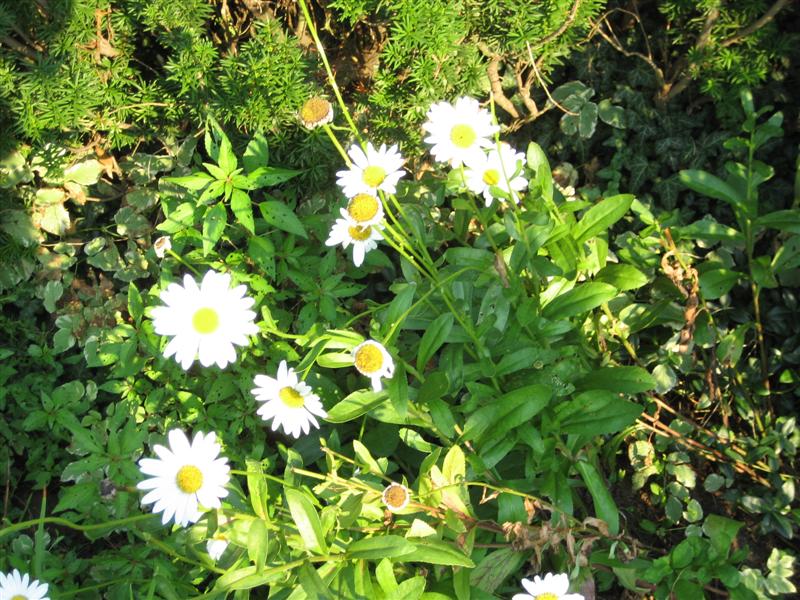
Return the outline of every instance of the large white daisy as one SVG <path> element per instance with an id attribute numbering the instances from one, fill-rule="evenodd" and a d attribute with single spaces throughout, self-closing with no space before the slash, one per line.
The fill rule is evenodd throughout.
<path id="1" fill-rule="evenodd" d="M 480 158 L 484 148 L 489 148 L 495 143 L 490 139 L 500 128 L 492 122 L 492 116 L 486 109 L 482 109 L 477 100 L 469 97 L 461 97 L 453 104 L 446 102 L 439 102 L 432 105 L 427 114 L 427 120 L 422 127 L 429 134 L 424 141 L 432 145 L 431 153 L 437 161 L 450 163 L 452 167 L 457 167 L 471 157 Z"/>
<path id="2" fill-rule="evenodd" d="M 522 584 L 528 594 L 517 594 L 513 596 L 512 600 L 584 600 L 583 594 L 567 593 L 569 588 L 569 577 L 565 574 L 557 574 L 547 573 L 543 579 L 536 575 L 533 580 L 523 579 Z"/>
<path id="3" fill-rule="evenodd" d="M 294 370 L 288 367 L 284 359 L 279 365 L 275 379 L 265 375 L 256 375 L 253 382 L 257 387 L 251 391 L 257 400 L 265 403 L 256 412 L 265 420 L 273 419 L 271 430 L 276 431 L 281 425 L 285 433 L 299 438 L 301 433 L 308 434 L 312 425 L 318 428 L 319 424 L 314 415 L 324 418 L 328 416 L 322 405 L 319 398 L 305 382 L 300 381 Z"/>
<path id="4" fill-rule="evenodd" d="M 377 247 L 377 241 L 383 239 L 382 235 L 379 230 L 382 225 L 362 225 L 349 218 L 341 218 L 336 220 L 329 233 L 329 238 L 325 241 L 326 246 L 335 246 L 341 244 L 344 249 L 351 245 L 353 246 L 353 263 L 357 268 L 361 265 L 367 252 Z"/>
<path id="5" fill-rule="evenodd" d="M 404 160 L 399 152 L 397 144 L 388 148 L 383 143 L 377 151 L 369 142 L 365 153 L 358 144 L 353 144 L 347 153 L 353 163 L 348 169 L 337 172 L 337 184 L 342 187 L 344 195 L 351 198 L 360 193 L 366 193 L 377 195 L 378 190 L 391 194 L 396 193 L 396 184 L 404 174 L 402 167 Z"/>
<path id="6" fill-rule="evenodd" d="M 253 299 L 245 296 L 247 289 L 243 284 L 231 289 L 231 278 L 229 274 L 221 274 L 212 270 L 206 273 L 200 285 L 188 274 L 184 276 L 184 286 L 172 282 L 159 296 L 166 305 L 154 308 L 151 312 L 155 333 L 173 337 L 164 349 L 164 357 L 174 356 L 184 369 L 188 369 L 199 355 L 200 364 L 207 367 L 215 363 L 222 369 L 237 359 L 234 345 L 245 346 L 249 343 L 247 336 L 257 333 L 260 329 L 253 323 L 257 313 L 249 309 L 255 304 Z"/>
<path id="7" fill-rule="evenodd" d="M 153 512 L 163 512 L 162 525 L 174 517 L 175 523 L 183 526 L 198 521 L 202 515 L 201 509 L 220 508 L 220 499 L 229 495 L 225 486 L 230 479 L 227 458 L 218 457 L 221 449 L 213 432 L 206 434 L 198 431 L 190 443 L 186 435 L 180 429 L 173 429 L 168 434 L 169 448 L 159 445 L 152 447 L 159 459 L 144 458 L 139 461 L 141 473 L 152 476 L 137 484 L 137 488 L 150 491 L 142 498 L 142 504 L 154 503 Z"/>
<path id="8" fill-rule="evenodd" d="M 11 573 L 7 574 L 0 573 L 0 600 L 49 600 L 45 595 L 48 590 L 48 584 L 39 582 L 38 580 L 30 580 L 29 574 L 22 574 L 15 568 Z"/>
<path id="9" fill-rule="evenodd" d="M 340 212 L 343 218 L 354 222 L 363 227 L 380 223 L 384 216 L 384 211 L 383 206 L 379 198 L 372 194 L 364 193 L 360 193 L 350 198 L 346 208 L 341 208 Z"/>
<path id="10" fill-rule="evenodd" d="M 509 195 L 515 203 L 519 202 L 519 192 L 527 187 L 528 181 L 521 174 L 525 158 L 524 154 L 517 152 L 507 143 L 501 143 L 499 148 L 493 148 L 486 154 L 477 155 L 466 160 L 465 176 L 467 187 L 476 194 L 483 194 L 486 206 L 490 206 L 495 198 L 491 191 L 492 186 L 498 188 Z"/>
<path id="11" fill-rule="evenodd" d="M 373 340 L 367 340 L 354 348 L 353 353 L 354 366 L 361 374 L 370 378 L 373 390 L 379 392 L 382 388 L 381 377 L 391 378 L 394 373 L 394 363 L 391 356 L 383 345 Z"/>

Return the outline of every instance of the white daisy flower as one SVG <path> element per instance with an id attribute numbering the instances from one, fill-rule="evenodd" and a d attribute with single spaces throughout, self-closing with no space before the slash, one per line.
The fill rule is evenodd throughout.
<path id="1" fill-rule="evenodd" d="M 471 157 L 479 158 L 483 153 L 483 148 L 491 148 L 495 143 L 490 139 L 500 128 L 492 122 L 492 116 L 486 109 L 482 109 L 476 99 L 461 96 L 454 104 L 439 102 L 432 105 L 427 114 L 427 120 L 421 127 L 430 134 L 424 141 L 433 145 L 430 152 L 437 161 L 450 163 L 452 167 L 457 167 Z"/>
<path id="2" fill-rule="evenodd" d="M 400 153 L 396 144 L 388 148 L 383 143 L 377 151 L 370 142 L 365 153 L 358 144 L 353 144 L 348 151 L 352 163 L 349 169 L 337 172 L 337 184 L 342 187 L 344 195 L 350 198 L 360 193 L 366 193 L 377 195 L 378 190 L 391 194 L 396 193 L 396 184 L 404 174 L 402 167 L 404 160 Z"/>
<path id="3" fill-rule="evenodd" d="M 229 543 L 224 539 L 220 538 L 215 538 L 207 541 L 206 548 L 209 555 L 215 562 L 218 561 L 227 548 Z"/>
<path id="4" fill-rule="evenodd" d="M 517 594 L 513 596 L 512 600 L 584 600 L 583 595 L 567 593 L 569 588 L 569 580 L 566 574 L 557 574 L 547 573 L 542 580 L 538 575 L 534 577 L 533 581 L 526 579 L 522 579 L 522 584 L 528 594 Z"/>
<path id="5" fill-rule="evenodd" d="M 308 129 L 313 129 L 332 122 L 334 113 L 332 104 L 327 100 L 321 97 L 312 97 L 303 104 L 298 114 L 301 123 Z"/>
<path id="6" fill-rule="evenodd" d="M 388 510 L 392 512 L 399 512 L 406 508 L 410 499 L 410 492 L 404 485 L 396 483 L 392 483 L 385 488 L 382 494 L 382 499 Z"/>
<path id="7" fill-rule="evenodd" d="M 345 250 L 351 244 L 353 247 L 353 263 L 358 268 L 363 262 L 366 253 L 377 247 L 377 240 L 383 239 L 379 230 L 381 225 L 368 225 L 364 226 L 350 219 L 341 218 L 336 220 L 329 233 L 329 238 L 325 241 L 326 246 L 335 246 L 341 244 Z"/>
<path id="8" fill-rule="evenodd" d="M 164 258 L 167 252 L 172 249 L 171 240 L 170 236 L 162 236 L 153 241 L 153 248 L 155 253 L 158 258 Z"/>
<path id="9" fill-rule="evenodd" d="M 155 332 L 160 335 L 173 336 L 163 351 L 166 358 L 173 356 L 187 370 L 198 356 L 201 364 L 206 367 L 215 363 L 222 369 L 237 359 L 234 345 L 245 346 L 249 343 L 247 336 L 258 333 L 259 329 L 254 323 L 256 313 L 250 310 L 255 301 L 245 295 L 247 288 L 243 285 L 230 289 L 231 279 L 230 274 L 221 274 L 212 270 L 206 273 L 200 285 L 188 274 L 184 276 L 184 286 L 172 282 L 159 296 L 166 305 L 154 308 L 151 313 Z"/>
<path id="10" fill-rule="evenodd" d="M 45 595 L 48 590 L 48 584 L 39 582 L 38 580 L 30 580 L 29 574 L 21 574 L 16 568 L 12 572 L 7 575 L 0 572 L 0 600 L 49 600 Z"/>
<path id="11" fill-rule="evenodd" d="M 379 198 L 372 194 L 364 193 L 358 193 L 350 199 L 346 208 L 341 208 L 340 212 L 343 218 L 354 222 L 363 227 L 380 223 L 384 216 L 384 211 L 383 206 Z"/>
<path id="12" fill-rule="evenodd" d="M 138 483 L 136 488 L 149 491 L 141 500 L 142 504 L 154 503 L 153 512 L 163 512 L 162 525 L 174 517 L 175 523 L 184 526 L 198 521 L 202 515 L 200 508 L 209 509 L 221 507 L 220 499 L 229 495 L 225 487 L 230 478 L 227 458 L 218 456 L 222 447 L 216 442 L 216 433 L 196 433 L 191 444 L 184 432 L 174 428 L 168 434 L 169 448 L 159 445 L 152 447 L 159 459 L 143 458 L 138 462 L 141 472 L 152 477 Z"/>
<path id="13" fill-rule="evenodd" d="M 266 402 L 256 412 L 265 420 L 273 419 L 272 430 L 276 431 L 281 425 L 285 433 L 299 438 L 301 433 L 308 434 L 312 425 L 318 429 L 319 424 L 314 415 L 324 418 L 328 416 L 322 405 L 319 398 L 305 382 L 300 381 L 294 370 L 288 367 L 284 359 L 279 365 L 276 378 L 269 377 L 265 375 L 256 375 L 253 382 L 257 387 L 252 390 L 256 400 Z"/>
<path id="14" fill-rule="evenodd" d="M 391 356 L 383 345 L 373 340 L 367 340 L 354 348 L 353 353 L 354 366 L 361 374 L 370 378 L 373 390 L 379 392 L 382 388 L 381 377 L 391 378 L 394 373 L 394 363 Z"/>
<path id="15" fill-rule="evenodd" d="M 487 207 L 491 206 L 494 198 L 490 188 L 495 187 L 503 191 L 513 198 L 514 202 L 519 203 L 519 192 L 527 187 L 528 181 L 521 174 L 521 166 L 525 160 L 524 154 L 517 152 L 507 143 L 501 143 L 498 151 L 497 147 L 490 150 L 488 154 L 477 155 L 466 160 L 465 178 L 467 186 L 473 193 L 483 195 Z"/>

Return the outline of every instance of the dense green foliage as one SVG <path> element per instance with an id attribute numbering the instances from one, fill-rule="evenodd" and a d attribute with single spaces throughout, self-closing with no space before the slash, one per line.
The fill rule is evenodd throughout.
<path id="1" fill-rule="evenodd" d="M 800 179 L 795 82 L 797 8 L 782 2 L 663 2 L 656 7 L 594 1 L 342 0 L 298 2 L 123 0 L 0 1 L 0 118 L 8 132 L 0 162 L 0 445 L 0 573 L 19 569 L 50 584 L 50 598 L 287 598 L 475 600 L 512 597 L 524 576 L 563 571 L 586 598 L 774 598 L 795 593 L 795 539 L 800 521 L 796 493 L 800 367 L 797 283 L 800 279 Z M 163 355 L 166 339 L 154 332 L 152 313 L 168 284 L 209 269 L 230 274 L 254 300 L 259 330 L 230 366 L 185 369 Z M 516 174 L 529 180 L 519 205 L 474 196 L 458 169 L 433 164 L 420 128 L 430 104 L 468 93 L 484 101 L 503 127 L 497 138 L 526 152 Z M 188 528 L 164 526 L 141 501 L 139 461 L 174 428 L 216 433 L 235 473 L 224 505 Z M 400 143 L 408 172 L 393 195 L 384 196 L 386 239 L 356 268 L 347 252 L 324 244 L 345 200 L 333 181 L 344 160 L 336 149 L 360 141 Z M 274 373 L 285 359 L 319 395 L 329 417 L 299 439 L 270 430 L 254 411 L 253 376 Z M 378 392 L 353 367 L 352 349 L 367 337 L 385 344 L 397 367 Z M 331 128 L 305 130 L 296 113 L 311 93 L 341 99 Z M 387 511 L 380 494 L 390 481 L 409 486 L 412 504 L 396 514 Z M 209 538 L 231 543 L 217 563 L 206 552 Z M 162 257 L 155 240 L 169 235 L 172 250 Z M 777 7 L 781 16 L 748 30 Z"/>

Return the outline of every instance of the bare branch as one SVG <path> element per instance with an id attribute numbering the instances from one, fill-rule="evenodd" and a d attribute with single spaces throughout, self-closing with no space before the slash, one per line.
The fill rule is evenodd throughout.
<path id="1" fill-rule="evenodd" d="M 573 116 L 577 116 L 577 113 L 570 111 L 557 102 L 551 95 L 547 86 L 541 76 L 535 59 L 534 58 L 530 44 L 527 44 L 528 55 L 536 78 L 544 90 L 547 97 L 551 103 L 567 114 Z"/>
<path id="2" fill-rule="evenodd" d="M 550 34 L 549 34 L 537 42 L 534 47 L 537 48 L 541 47 L 553 40 L 561 36 L 571 25 L 574 21 L 577 15 L 581 0 L 575 0 L 575 1 L 568 14 L 566 19 L 558 29 Z"/>
<path id="3" fill-rule="evenodd" d="M 741 29 L 725 40 L 720 43 L 723 48 L 737 43 L 772 21 L 779 11 L 786 7 L 792 0 L 776 0 L 770 8 L 758 19 L 748 26 Z"/>
<path id="4" fill-rule="evenodd" d="M 494 100 L 498 105 L 515 119 L 519 118 L 519 114 L 513 104 L 505 94 L 502 88 L 502 82 L 499 73 L 499 67 L 501 63 L 501 56 L 491 51 L 489 47 L 484 43 L 479 43 L 478 48 L 490 61 L 487 67 L 487 74 L 489 79 Z"/>

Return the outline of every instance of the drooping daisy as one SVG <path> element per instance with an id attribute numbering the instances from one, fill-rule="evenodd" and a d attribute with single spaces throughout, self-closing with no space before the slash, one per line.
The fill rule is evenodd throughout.
<path id="1" fill-rule="evenodd" d="M 143 458 L 138 462 L 142 474 L 153 476 L 138 483 L 136 488 L 149 491 L 141 500 L 142 504 L 154 503 L 153 512 L 163 512 L 162 525 L 174 517 L 175 523 L 183 526 L 198 521 L 202 515 L 201 509 L 220 508 L 220 499 L 229 495 L 225 486 L 230 479 L 227 458 L 218 457 L 221 449 L 213 432 L 206 434 L 198 431 L 190 443 L 185 433 L 177 428 L 168 432 L 169 448 L 156 444 L 153 449 L 159 459 Z"/>
<path id="2" fill-rule="evenodd" d="M 361 374 L 370 378 L 373 390 L 379 392 L 382 388 L 381 377 L 392 378 L 394 371 L 394 363 L 391 356 L 383 345 L 373 340 L 366 340 L 354 348 L 353 353 L 354 366 Z"/>
<path id="3" fill-rule="evenodd" d="M 547 573 L 542 580 L 538 575 L 534 577 L 533 581 L 526 579 L 522 579 L 522 585 L 528 593 L 526 594 L 517 594 L 513 596 L 512 600 L 584 600 L 583 594 L 567 593 L 569 588 L 569 577 L 565 574 L 557 574 Z"/>
<path id="4" fill-rule="evenodd" d="M 341 218 L 336 220 L 329 233 L 329 238 L 325 241 L 326 246 L 335 246 L 341 244 L 345 250 L 351 244 L 353 247 L 353 263 L 357 268 L 361 265 L 367 252 L 377 247 L 377 241 L 383 239 L 379 230 L 381 225 L 362 225 L 348 218 Z"/>
<path id="5" fill-rule="evenodd" d="M 354 222 L 363 227 L 380 223 L 384 215 L 384 211 L 383 206 L 379 198 L 372 194 L 364 193 L 358 193 L 350 199 L 346 208 L 341 208 L 340 212 L 343 218 Z"/>
<path id="6" fill-rule="evenodd" d="M 465 176 L 467 187 L 476 194 L 483 194 L 487 208 L 491 205 L 494 199 L 491 188 L 496 187 L 509 195 L 517 204 L 519 200 L 519 192 L 527 187 L 528 181 L 520 173 L 526 157 L 521 153 L 515 151 L 509 144 L 501 143 L 499 149 L 495 147 L 486 154 L 477 155 L 466 160 Z"/>
<path id="7" fill-rule="evenodd" d="M 312 97 L 305 102 L 298 113 L 299 119 L 304 126 L 309 129 L 313 129 L 329 123 L 333 120 L 334 113 L 332 104 L 327 100 L 321 97 Z"/>
<path id="8" fill-rule="evenodd" d="M 30 580 L 29 574 L 21 574 L 16 568 L 12 572 L 7 575 L 0 572 L 0 600 L 49 600 L 45 595 L 48 590 L 48 584 L 39 582 L 38 580 Z"/>
<path id="9" fill-rule="evenodd" d="M 214 538 L 207 541 L 206 548 L 209 555 L 216 563 L 219 559 L 228 547 L 228 541 L 222 538 Z"/>
<path id="10" fill-rule="evenodd" d="M 377 195 L 378 190 L 391 194 L 396 193 L 396 184 L 404 174 L 402 167 L 404 160 L 400 153 L 396 144 L 388 148 L 383 143 L 377 151 L 369 142 L 365 153 L 358 144 L 353 144 L 347 152 L 352 162 L 349 169 L 337 172 L 337 183 L 343 190 L 344 195 L 351 198 L 360 193 L 366 193 Z"/>
<path id="11" fill-rule="evenodd" d="M 207 367 L 215 363 L 222 369 L 237 359 L 234 345 L 245 346 L 249 343 L 247 336 L 258 332 L 258 327 L 253 323 L 257 314 L 250 309 L 255 301 L 245 295 L 247 288 L 243 285 L 230 289 L 231 279 L 230 274 L 221 274 L 212 270 L 206 273 L 200 285 L 188 274 L 184 276 L 184 286 L 172 282 L 159 296 L 166 305 L 153 308 L 152 313 L 154 329 L 157 334 L 173 337 L 164 349 L 164 357 L 174 356 L 184 369 L 188 369 L 199 355 L 200 364 Z"/>
<path id="12" fill-rule="evenodd" d="M 171 243 L 171 239 L 168 235 L 166 236 L 162 236 L 156 239 L 153 243 L 153 248 L 155 253 L 158 258 L 164 258 L 167 252 L 171 250 L 172 246 Z"/>
<path id="13" fill-rule="evenodd" d="M 484 148 L 489 148 L 495 143 L 490 139 L 500 128 L 493 124 L 491 114 L 486 109 L 482 109 L 477 100 L 469 97 L 461 97 L 453 104 L 446 102 L 439 102 L 432 105 L 427 114 L 427 120 L 422 127 L 429 135 L 424 141 L 433 145 L 431 153 L 437 161 L 450 163 L 452 167 L 457 167 L 471 157 L 480 158 Z"/>
<path id="14" fill-rule="evenodd" d="M 319 398 L 305 382 L 300 381 L 294 370 L 288 367 L 284 359 L 280 364 L 275 378 L 264 375 L 256 375 L 253 382 L 257 387 L 251 391 L 257 400 L 265 403 L 256 412 L 265 420 L 273 419 L 272 430 L 276 431 L 281 425 L 285 433 L 299 439 L 301 432 L 305 434 L 309 433 L 311 426 L 318 428 L 319 424 L 314 415 L 324 418 L 328 416 L 322 405 Z"/>
<path id="15" fill-rule="evenodd" d="M 382 494 L 382 499 L 388 510 L 392 512 L 398 512 L 403 510 L 408 505 L 410 498 L 410 492 L 404 485 L 396 483 L 392 483 L 385 488 Z"/>

